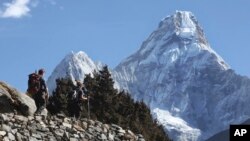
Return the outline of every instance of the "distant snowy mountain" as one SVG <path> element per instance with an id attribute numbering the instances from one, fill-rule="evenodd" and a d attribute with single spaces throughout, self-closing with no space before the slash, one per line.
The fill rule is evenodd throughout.
<path id="1" fill-rule="evenodd" d="M 184 11 L 177 11 L 176 13 L 163 19 L 160 23 L 158 28 L 143 43 L 140 49 L 118 65 L 113 73 L 113 77 L 117 81 L 120 88 L 127 90 L 131 93 L 136 100 L 142 100 L 150 106 L 154 116 L 166 129 L 172 138 L 176 141 L 200 141 L 208 138 L 218 132 L 229 127 L 229 123 L 240 123 L 250 117 L 250 111 L 248 107 L 250 100 L 250 79 L 237 75 L 227 64 L 210 46 L 200 25 L 192 13 Z"/>
<path id="2" fill-rule="evenodd" d="M 72 79 L 73 80 L 78 80 L 83 81 L 85 74 L 90 74 L 95 71 L 93 70 L 98 70 L 102 67 L 102 63 L 100 62 L 95 63 L 89 58 L 87 54 L 82 51 L 75 53 L 73 52 L 67 55 L 57 66 L 48 79 L 47 83 L 51 94 L 52 91 L 56 88 L 56 84 L 55 80 L 58 78 L 63 78 L 68 77 Z"/>

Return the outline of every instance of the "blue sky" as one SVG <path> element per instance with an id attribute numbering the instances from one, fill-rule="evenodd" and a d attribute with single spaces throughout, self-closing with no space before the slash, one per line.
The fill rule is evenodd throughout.
<path id="1" fill-rule="evenodd" d="M 238 74 L 250 76 L 250 67 L 248 61 L 250 58 L 248 41 L 250 41 L 250 7 L 249 9 L 250 1 L 244 0 L 206 0 L 125 0 L 76 0 L 72 1 L 66 0 L 0 0 L 0 58 L 1 62 L 0 75 L 0 80 L 7 82 L 11 85 L 24 92 L 27 87 L 27 75 L 40 67 L 46 68 L 46 78 L 49 76 L 57 64 L 62 60 L 64 56 L 72 51 L 76 52 L 81 50 L 85 52 L 95 61 L 101 61 L 113 68 L 122 60 L 138 49 L 142 43 L 157 26 L 161 19 L 173 13 L 177 10 L 184 10 L 193 12 L 202 27 L 211 46 Z"/>

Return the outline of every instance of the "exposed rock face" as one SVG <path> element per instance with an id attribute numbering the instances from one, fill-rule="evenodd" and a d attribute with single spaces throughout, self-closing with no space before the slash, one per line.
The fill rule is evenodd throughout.
<path id="1" fill-rule="evenodd" d="M 21 115 L 14 115 L 12 112 L 7 114 L 0 114 L 0 140 L 7 141 L 36 141 L 40 140 L 47 141 L 57 141 L 61 140 L 66 141 L 87 141 L 91 140 L 96 141 L 119 141 L 123 140 L 136 141 L 144 141 L 143 136 L 141 135 L 136 135 L 129 130 L 125 130 L 118 126 L 114 124 L 108 125 L 109 124 L 104 124 L 98 121 L 89 120 L 85 119 L 80 120 L 76 120 L 68 118 L 63 115 L 59 114 L 55 116 L 44 118 L 44 116 L 30 116 L 26 117 Z"/>
<path id="2" fill-rule="evenodd" d="M 16 112 L 26 116 L 31 115 L 33 115 L 36 110 L 36 106 L 34 100 L 25 94 L 23 94 L 18 91 L 14 88 L 13 88 L 4 82 L 1 82 L 0 80 L 0 113 L 11 113 Z"/>

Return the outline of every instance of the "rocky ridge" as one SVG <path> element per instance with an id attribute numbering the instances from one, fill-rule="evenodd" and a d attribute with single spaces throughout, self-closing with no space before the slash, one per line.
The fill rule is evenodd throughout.
<path id="1" fill-rule="evenodd" d="M 41 116 L 28 116 L 16 115 L 13 113 L 9 113 L 5 114 L 0 114 L 0 140 L 3 141 L 42 141 L 40 140 L 47 141 L 58 141 L 56 140 L 65 141 L 79 141 L 77 140 L 86 141 L 144 141 L 143 135 L 136 135 L 128 129 L 123 129 L 119 126 L 114 124 L 105 124 L 98 121 L 90 120 L 86 119 L 76 120 L 74 118 L 70 118 L 66 117 L 62 114 L 58 114 L 54 116 L 47 116 L 49 117 Z"/>

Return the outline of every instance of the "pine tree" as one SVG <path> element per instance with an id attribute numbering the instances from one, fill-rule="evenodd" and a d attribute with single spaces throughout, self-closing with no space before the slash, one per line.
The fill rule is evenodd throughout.
<path id="1" fill-rule="evenodd" d="M 72 93 L 73 90 L 75 86 L 74 85 L 72 80 L 68 78 L 60 78 L 56 80 L 57 86 L 55 92 L 54 90 L 52 96 L 49 97 L 49 105 L 47 107 L 50 112 L 50 113 L 54 114 L 59 113 L 63 113 L 67 115 L 69 115 L 68 108 L 68 97 L 70 93 Z"/>
<path id="2" fill-rule="evenodd" d="M 105 94 L 112 93 L 110 94 L 116 93 L 116 90 L 114 88 L 114 82 L 109 71 L 107 66 L 104 66 L 102 70 L 99 71 L 100 76 L 99 79 L 100 79 L 98 85 L 99 83 L 99 90 L 103 92 Z"/>

